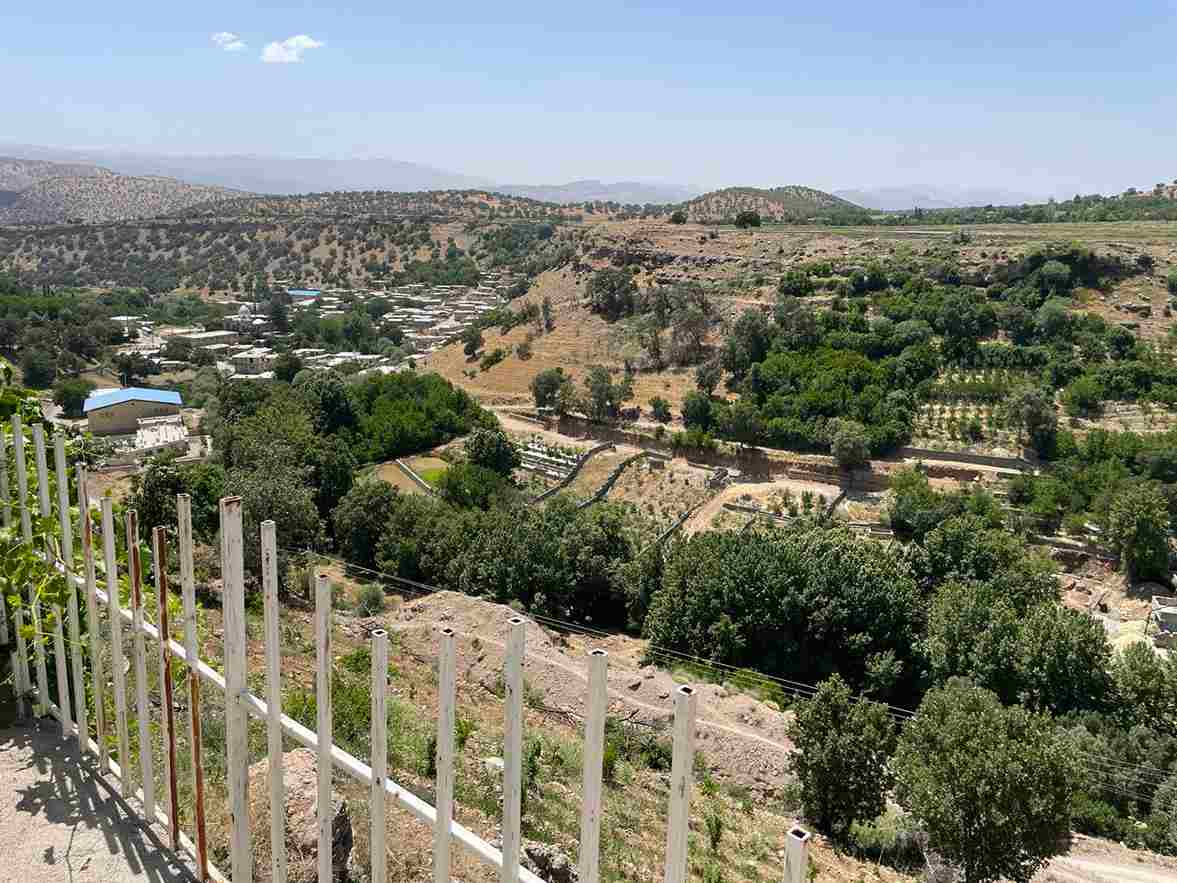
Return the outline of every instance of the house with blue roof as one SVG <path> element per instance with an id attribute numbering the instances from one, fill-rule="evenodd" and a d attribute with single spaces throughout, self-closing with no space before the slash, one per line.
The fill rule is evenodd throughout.
<path id="1" fill-rule="evenodd" d="M 122 389 L 97 391 L 83 403 L 83 413 L 87 417 L 90 432 L 95 435 L 132 435 L 136 433 L 140 419 L 180 415 L 182 404 L 180 393 L 173 391 L 139 388 L 126 388 Z"/>

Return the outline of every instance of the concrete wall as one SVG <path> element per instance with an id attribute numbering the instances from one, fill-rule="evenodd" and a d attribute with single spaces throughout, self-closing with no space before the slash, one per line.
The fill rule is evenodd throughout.
<path id="1" fill-rule="evenodd" d="M 95 435 L 131 435 L 137 431 L 139 419 L 143 418 L 179 415 L 181 411 L 180 405 L 145 401 L 128 401 L 90 412 L 88 416 L 89 431 Z"/>

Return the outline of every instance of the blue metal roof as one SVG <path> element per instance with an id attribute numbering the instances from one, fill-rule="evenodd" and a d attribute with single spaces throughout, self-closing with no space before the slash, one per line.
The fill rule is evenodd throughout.
<path id="1" fill-rule="evenodd" d="M 139 388 L 125 388 L 97 394 L 89 397 L 84 403 L 82 412 L 86 413 L 131 401 L 142 401 L 181 406 L 182 402 L 179 392 L 162 390 Z"/>

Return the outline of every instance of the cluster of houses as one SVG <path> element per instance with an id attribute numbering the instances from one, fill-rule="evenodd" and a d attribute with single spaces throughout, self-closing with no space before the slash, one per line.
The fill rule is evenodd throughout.
<path id="1" fill-rule="evenodd" d="M 409 284 L 385 289 L 312 289 L 289 287 L 291 321 L 306 313 L 321 319 L 341 318 L 378 297 L 387 303 L 386 311 L 372 319 L 380 336 L 393 336 L 398 329 L 407 353 L 426 355 L 454 340 L 483 315 L 502 305 L 514 278 L 506 273 L 488 272 L 478 286 Z M 276 331 L 267 312 L 256 304 L 228 301 L 235 311 L 221 320 L 221 328 L 157 328 L 142 316 L 115 316 L 133 340 L 120 352 L 134 352 L 151 361 L 160 371 L 181 370 L 193 364 L 168 352 L 171 342 L 205 355 L 228 377 L 244 379 L 272 379 L 275 362 L 292 335 Z M 308 369 L 331 369 L 348 363 L 361 366 L 361 371 L 393 371 L 410 367 L 410 358 L 355 352 L 332 352 L 322 349 L 305 348 L 291 350 Z"/>
<path id="2" fill-rule="evenodd" d="M 291 321 L 307 313 L 321 319 L 342 318 L 376 298 L 386 301 L 386 310 L 370 313 L 380 336 L 390 336 L 398 328 L 410 357 L 308 347 L 290 349 L 291 332 L 277 332 L 267 311 L 257 304 L 235 301 L 225 302 L 234 310 L 220 322 L 220 328 L 190 327 L 160 327 L 141 315 L 113 316 L 132 341 L 118 351 L 140 355 L 162 372 L 190 368 L 195 363 L 214 363 L 222 374 L 236 380 L 272 380 L 279 353 L 290 351 L 306 369 L 326 370 L 346 365 L 359 367 L 359 374 L 386 373 L 412 368 L 412 355 L 429 354 L 459 337 L 468 326 L 507 301 L 507 290 L 516 280 L 508 273 L 485 272 L 479 286 L 410 284 L 382 289 L 310 289 L 289 287 Z M 147 388 L 97 390 L 83 405 L 91 433 L 116 441 L 127 456 L 138 457 L 168 449 L 189 453 L 191 440 L 181 415 L 182 404 L 179 393 Z"/>

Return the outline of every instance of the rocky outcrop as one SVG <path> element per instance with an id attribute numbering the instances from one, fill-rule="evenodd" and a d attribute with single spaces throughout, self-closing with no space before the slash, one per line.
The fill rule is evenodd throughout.
<path id="1" fill-rule="evenodd" d="M 305 748 L 283 754 L 283 778 L 285 789 L 286 842 L 288 859 L 288 878 L 291 883 L 310 882 L 316 880 L 318 835 L 317 776 L 317 759 L 315 753 Z M 252 829 L 255 848 L 255 880 L 270 880 L 269 843 L 270 818 L 269 795 L 269 759 L 252 764 L 249 769 L 249 791 L 252 808 Z M 353 829 L 347 800 L 332 790 L 332 864 L 335 882 L 342 883 L 348 879 L 348 865 L 353 845 Z"/>

